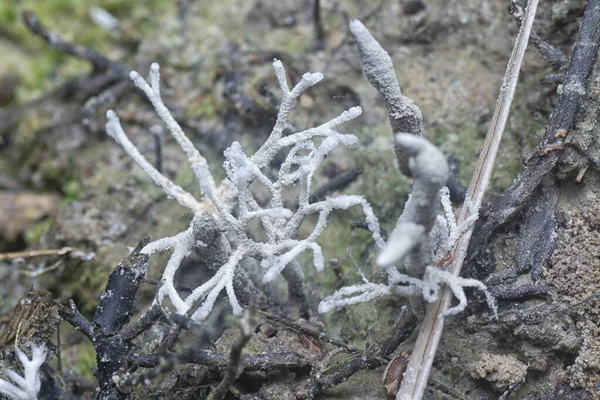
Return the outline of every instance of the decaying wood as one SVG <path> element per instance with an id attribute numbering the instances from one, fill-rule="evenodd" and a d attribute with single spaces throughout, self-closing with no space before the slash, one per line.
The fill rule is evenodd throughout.
<path id="1" fill-rule="evenodd" d="M 486 264 L 483 260 L 490 251 L 488 243 L 494 232 L 516 217 L 523 207 L 527 205 L 531 197 L 554 169 L 560 157 L 560 151 L 544 151 L 553 145 L 560 150 L 566 145 L 566 140 L 575 128 L 576 120 L 587 95 L 586 91 L 596 60 L 600 38 L 600 32 L 597 28 L 600 24 L 600 1 L 591 0 L 586 7 L 566 74 L 556 105 L 550 116 L 542 142 L 531 154 L 523 171 L 511 186 L 500 195 L 486 210 L 476 225 L 469 252 L 469 275 L 481 277 L 492 271 L 476 271 L 477 268 Z M 537 264 L 543 264 L 546 260 L 538 259 Z"/>
<path id="2" fill-rule="evenodd" d="M 538 0 L 530 0 L 510 59 L 507 68 L 496 107 L 476 169 L 467 193 L 466 201 L 461 209 L 457 219 L 459 224 L 467 219 L 474 209 L 478 209 L 482 203 L 485 191 L 489 182 L 502 135 L 505 127 L 518 79 L 522 61 L 529 39 L 538 4 Z M 402 400 L 421 399 L 425 391 L 429 375 L 441 336 L 444 324 L 444 319 L 441 314 L 449 308 L 452 298 L 452 293 L 446 286 L 438 301 L 429 305 L 399 391 L 396 398 Z M 448 271 L 458 277 L 462 266 L 473 230 L 469 229 L 459 239 L 452 252 L 452 256 Z"/>

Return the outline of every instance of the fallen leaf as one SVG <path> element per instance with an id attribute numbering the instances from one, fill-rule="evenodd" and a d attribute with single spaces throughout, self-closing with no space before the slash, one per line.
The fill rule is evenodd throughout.
<path id="1" fill-rule="evenodd" d="M 388 396 L 395 398 L 401 384 L 403 375 L 410 358 L 410 355 L 406 352 L 402 352 L 402 353 L 395 355 L 392 359 L 388 364 L 385 369 L 383 377 L 383 383 L 386 390 Z"/>
<path id="2" fill-rule="evenodd" d="M 0 235 L 9 242 L 13 241 L 33 223 L 37 221 L 44 216 L 56 213 L 58 203 L 60 196 L 53 193 L 39 193 L 28 191 L 17 192 L 7 191 L 0 191 Z"/>

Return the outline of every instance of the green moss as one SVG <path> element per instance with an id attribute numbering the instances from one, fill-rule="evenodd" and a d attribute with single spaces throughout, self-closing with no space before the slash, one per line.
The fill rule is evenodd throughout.
<path id="1" fill-rule="evenodd" d="M 264 351 L 264 347 L 257 343 L 251 342 L 245 346 L 243 351 L 246 354 L 254 355 L 263 353 Z"/>
<path id="2" fill-rule="evenodd" d="M 62 190 L 65 197 L 64 201 L 72 201 L 77 199 L 81 190 L 81 184 L 79 180 L 77 179 L 71 179 L 63 185 Z"/>
<path id="3" fill-rule="evenodd" d="M 396 157 L 392 142 L 392 137 L 388 123 L 385 122 L 361 134 L 361 138 L 366 137 L 370 142 L 368 146 L 353 150 L 348 150 L 348 156 L 356 160 L 356 164 L 362 168 L 362 172 L 355 183 L 350 186 L 345 193 L 363 195 L 370 203 L 382 226 L 386 229 L 393 228 L 404 207 L 410 188 L 409 181 L 400 173 L 395 165 Z"/>
<path id="4" fill-rule="evenodd" d="M 189 164 L 183 155 L 181 160 L 182 168 L 178 169 L 177 175 L 174 179 L 174 183 L 180 186 L 185 187 L 190 185 L 193 183 L 197 182 L 197 179 L 193 172 L 189 166 Z"/>
<path id="5" fill-rule="evenodd" d="M 3 2 L 1 3 L 0 4 L 0 22 L 5 23 L 11 22 L 12 21 L 17 18 L 17 11 L 14 6 L 9 3 L 11 2 Z"/>
<path id="6" fill-rule="evenodd" d="M 67 360 L 63 360 L 63 365 L 67 365 L 75 370 L 75 372 L 79 374 L 93 382 L 95 382 L 96 378 L 95 374 L 97 369 L 96 356 L 95 351 L 91 343 L 87 342 L 81 344 L 77 346 L 77 350 L 76 354 L 77 358 L 76 362 L 71 362 Z"/>
<path id="7" fill-rule="evenodd" d="M 217 107 L 214 101 L 214 98 L 210 95 L 206 95 L 201 97 L 197 98 L 193 102 L 189 103 L 185 110 L 185 119 L 193 119 L 195 118 L 202 119 L 214 117 L 217 113 Z"/>
<path id="8" fill-rule="evenodd" d="M 216 344 L 216 350 L 221 353 L 228 354 L 230 350 L 234 343 L 238 340 L 239 334 L 239 330 L 234 328 L 225 330 L 221 336 Z"/>
<path id="9" fill-rule="evenodd" d="M 370 281 L 379 282 L 385 282 L 384 271 L 378 268 L 373 268 L 374 264 L 372 248 L 373 244 L 370 232 L 360 229 L 351 229 L 349 221 L 361 218 L 360 212 L 356 209 L 356 214 L 351 217 L 347 214 L 332 219 L 319 240 L 326 260 L 334 258 L 338 260 L 344 278 L 349 284 L 361 282 L 363 273 Z M 370 302 L 356 305 L 322 315 L 328 326 L 341 327 L 340 335 L 357 346 L 362 346 L 367 342 L 379 341 L 390 327 L 390 322 L 394 320 L 392 313 L 392 299 L 378 299 Z M 321 298 L 328 296 L 343 285 L 331 269 L 326 266 L 325 271 L 321 273 L 317 272 L 312 264 L 312 256 L 311 252 L 306 252 L 299 258 L 308 282 L 312 282 L 322 293 Z"/>
<path id="10" fill-rule="evenodd" d="M 64 189 L 64 185 L 68 182 L 74 179 L 78 171 L 72 169 L 69 160 L 62 160 L 58 158 L 46 157 L 38 157 L 41 161 L 37 169 L 40 175 L 41 180 L 49 190 L 57 190 Z"/>
<path id="11" fill-rule="evenodd" d="M 384 387 L 381 382 L 382 380 L 382 369 L 370 369 L 366 370 L 360 371 L 344 382 L 330 389 L 327 389 L 322 397 L 330 399 L 371 399 L 373 400 L 390 398 L 386 395 Z"/>
<path id="12" fill-rule="evenodd" d="M 52 224 L 52 220 L 50 218 L 46 218 L 29 226 L 25 232 L 24 237 L 26 242 L 30 245 L 39 243 L 42 236 L 49 228 Z"/>
<path id="13" fill-rule="evenodd" d="M 531 93 L 540 93 L 540 81 L 545 75 L 544 71 L 522 76 L 521 81 L 517 87 L 514 100 L 504 136 L 501 143 L 491 183 L 494 190 L 491 194 L 499 194 L 511 184 L 521 170 L 521 157 L 531 151 L 541 140 L 546 122 L 545 118 L 533 118 L 533 113 L 539 113 L 539 103 L 531 99 Z"/>
<path id="14" fill-rule="evenodd" d="M 478 151 L 483 144 L 485 136 L 485 126 L 472 123 L 466 123 L 458 129 L 450 127 L 450 128 L 444 127 L 433 131 L 426 137 L 439 147 L 445 155 L 452 154 L 456 155 L 460 162 L 459 179 L 465 186 L 469 184 L 472 175 L 476 165 L 478 156 Z"/>
<path id="15" fill-rule="evenodd" d="M 78 274 L 73 274 L 72 279 L 67 278 L 63 283 L 64 285 L 61 297 L 65 297 L 65 301 L 69 298 L 74 298 L 81 312 L 87 315 L 93 315 L 96 310 L 99 303 L 99 296 L 105 288 L 107 280 L 110 274 L 111 269 L 92 262 L 87 262 L 83 268 L 81 265 L 73 267 L 78 269 Z"/>
<path id="16" fill-rule="evenodd" d="M 268 44 L 269 44 L 275 48 L 280 48 L 292 54 L 299 54 L 306 53 L 312 43 L 312 37 L 297 34 L 289 29 L 273 29 L 265 38 Z"/>
<path id="17" fill-rule="evenodd" d="M 382 342 L 393 323 L 394 319 L 393 306 L 394 300 L 387 298 L 380 298 L 371 301 L 350 306 L 344 310 L 330 313 L 331 323 L 334 324 L 329 326 L 340 326 L 341 330 L 340 335 L 357 347 L 362 348 L 368 343 L 378 343 Z"/>
<path id="18" fill-rule="evenodd" d="M 509 186 L 518 175 L 521 169 L 521 156 L 532 150 L 539 141 L 543 130 L 543 122 L 531 117 L 539 105 L 531 99 L 531 93 L 539 92 L 540 79 L 545 75 L 543 71 L 536 74 L 531 74 L 523 77 L 517 88 L 509 119 L 501 142 L 487 196 L 493 197 L 497 196 Z M 445 154 L 455 153 L 461 163 L 459 178 L 465 186 L 469 184 L 479 156 L 479 151 L 483 145 L 488 125 L 468 121 L 459 127 L 443 125 L 427 134 L 427 138 L 440 147 Z"/>
<path id="19" fill-rule="evenodd" d="M 52 50 L 42 39 L 29 32 L 22 20 L 21 15 L 24 10 L 32 10 L 37 14 L 45 27 L 61 36 L 68 41 L 87 46 L 110 57 L 111 51 L 128 40 L 128 31 L 144 34 L 150 34 L 149 30 L 155 31 L 157 25 L 152 16 L 176 13 L 176 4 L 166 0 L 153 0 L 145 3 L 145 7 L 140 7 L 137 2 L 126 2 L 111 0 L 99 0 L 92 3 L 82 0 L 27 0 L 23 1 L 7 0 L 0 3 L 0 32 L 19 48 L 24 50 L 19 57 L 10 57 L 0 68 L 0 73 L 17 73 L 21 81 L 17 95 L 20 102 L 28 101 L 38 97 L 67 80 L 81 74 L 90 68 L 88 63 Z M 119 32 L 107 31 L 94 24 L 87 13 L 92 5 L 101 7 L 114 14 L 120 21 L 123 29 Z"/>

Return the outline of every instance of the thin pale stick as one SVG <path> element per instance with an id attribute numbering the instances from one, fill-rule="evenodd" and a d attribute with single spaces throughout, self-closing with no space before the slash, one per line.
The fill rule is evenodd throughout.
<path id="1" fill-rule="evenodd" d="M 53 249 L 33 250 L 18 252 L 4 253 L 0 253 L 0 261 L 15 259 L 24 259 L 40 257 L 51 256 L 57 256 L 68 255 L 75 250 L 70 247 L 64 247 L 60 249 Z"/>
<path id="2" fill-rule="evenodd" d="M 478 209 L 482 202 L 485 191 L 492 173 L 495 159 L 506 123 L 516 87 L 523 58 L 529 39 L 539 0 L 530 0 L 527 8 L 525 17 L 515 43 L 505 74 L 495 110 L 478 163 L 467 193 L 467 199 L 460 211 L 458 218 L 459 224 L 469 217 L 471 210 Z M 443 330 L 444 318 L 441 314 L 449 308 L 452 298 L 452 291 L 446 285 L 439 299 L 433 303 L 429 305 L 399 391 L 396 400 L 410 400 L 422 398 L 426 387 L 431 368 Z M 472 227 L 461 236 L 453 250 L 448 272 L 458 277 L 465 257 L 472 232 Z"/>

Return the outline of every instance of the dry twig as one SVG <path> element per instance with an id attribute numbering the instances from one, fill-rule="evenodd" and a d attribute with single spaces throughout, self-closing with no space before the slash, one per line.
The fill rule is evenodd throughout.
<path id="1" fill-rule="evenodd" d="M 52 256 L 72 256 L 72 254 L 75 250 L 70 247 L 64 247 L 60 249 L 49 249 L 33 250 L 16 252 L 0 253 L 0 261 L 12 260 L 17 259 L 24 259 L 41 257 Z"/>
<path id="2" fill-rule="evenodd" d="M 485 214 L 485 222 L 478 226 L 473 245 L 474 249 L 481 249 L 486 247 L 486 238 L 490 237 L 492 232 L 512 219 L 528 201 L 537 188 L 541 185 L 545 177 L 553 170 L 559 159 L 559 151 L 550 151 L 550 146 L 566 144 L 564 133 L 568 134 L 574 130 L 577 116 L 586 97 L 586 92 L 584 88 L 589 80 L 594 67 L 600 40 L 600 31 L 597 27 L 600 23 L 599 0 L 590 0 L 585 10 L 571 58 L 564 80 L 563 88 L 555 107 L 549 118 L 544 138 L 540 144 L 532 153 L 526 163 L 526 167 L 516 181 L 496 199 Z M 562 150 L 565 146 L 558 146 L 556 150 Z"/>
<path id="3" fill-rule="evenodd" d="M 538 0 L 530 0 L 525 16 L 509 61 L 494 113 L 478 163 L 467 194 L 467 200 L 461 209 L 458 219 L 459 224 L 468 217 L 473 206 L 477 209 L 481 205 L 485 191 L 491 175 L 499 145 L 506 123 L 519 75 L 521 64 L 528 42 L 538 4 Z M 424 393 L 435 354 L 442 334 L 444 323 L 442 313 L 449 308 L 453 294 L 446 286 L 438 300 L 428 306 L 417 341 L 413 350 L 410 361 L 405 373 L 400 390 L 397 395 L 398 400 L 422 399 Z M 458 276 L 465 258 L 472 231 L 468 229 L 454 247 L 448 272 Z"/>
<path id="4" fill-rule="evenodd" d="M 229 391 L 231 386 L 244 369 L 242 363 L 242 350 L 250 340 L 254 332 L 254 326 L 250 319 L 250 311 L 246 310 L 242 319 L 240 329 L 241 334 L 237 341 L 232 346 L 230 353 L 229 362 L 224 376 L 219 384 L 209 398 L 211 400 L 223 400 Z"/>
<path id="5" fill-rule="evenodd" d="M 302 333 L 331 344 L 341 349 L 350 354 L 357 354 L 361 352 L 359 349 L 354 348 L 339 340 L 331 337 L 325 334 L 299 324 L 286 318 L 275 315 L 261 310 L 253 309 L 253 311 L 257 313 L 269 321 L 277 323 L 297 332 Z"/>
<path id="6" fill-rule="evenodd" d="M 104 69 L 110 69 L 123 78 L 128 78 L 129 71 L 121 65 L 112 61 L 90 48 L 80 45 L 73 44 L 67 41 L 57 34 L 46 29 L 41 23 L 37 15 L 32 10 L 25 10 L 22 15 L 24 23 L 30 31 L 44 39 L 50 47 L 61 53 L 68 54 L 88 61 L 97 68 Z"/>

